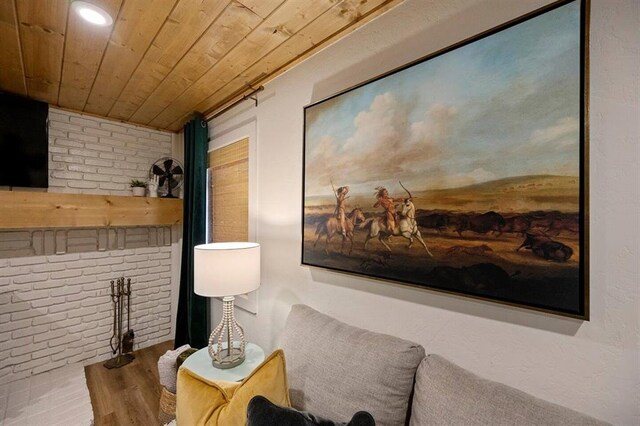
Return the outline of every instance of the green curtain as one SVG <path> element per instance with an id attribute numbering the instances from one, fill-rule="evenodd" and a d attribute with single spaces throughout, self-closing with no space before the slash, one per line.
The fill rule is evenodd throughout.
<path id="1" fill-rule="evenodd" d="M 206 242 L 206 182 L 208 139 L 208 129 L 206 121 L 200 116 L 188 122 L 184 127 L 184 153 L 185 157 L 183 227 L 183 234 L 181 268 L 180 288 L 176 324 L 175 348 L 188 343 L 191 347 L 198 348 L 206 347 L 208 343 L 208 326 L 207 321 L 208 299 L 194 294 L 194 272 L 193 247 Z"/>

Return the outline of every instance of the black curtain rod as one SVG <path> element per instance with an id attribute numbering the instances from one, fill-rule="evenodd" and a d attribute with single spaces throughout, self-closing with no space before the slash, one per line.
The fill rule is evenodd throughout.
<path id="1" fill-rule="evenodd" d="M 258 99 L 254 96 L 258 93 L 264 90 L 264 86 L 260 86 L 251 92 L 245 95 L 240 99 L 239 99 L 223 109 L 211 115 L 208 115 L 204 118 L 208 121 L 216 118 L 221 115 L 225 113 L 239 104 L 249 99 L 255 100 L 255 106 L 258 106 Z"/>

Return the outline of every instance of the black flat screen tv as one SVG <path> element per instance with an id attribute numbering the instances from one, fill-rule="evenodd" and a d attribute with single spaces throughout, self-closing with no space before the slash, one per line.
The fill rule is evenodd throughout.
<path id="1" fill-rule="evenodd" d="M 14 95 L 4 93 L 0 93 L 0 156 L 3 160 L 0 165 L 0 186 L 48 188 L 48 104 Z"/>

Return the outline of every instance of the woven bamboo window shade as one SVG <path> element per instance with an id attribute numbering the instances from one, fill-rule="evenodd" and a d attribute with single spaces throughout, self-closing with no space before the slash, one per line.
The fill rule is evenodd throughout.
<path id="1" fill-rule="evenodd" d="M 248 241 L 248 182 L 249 172 L 248 167 L 249 139 L 247 138 L 211 151 L 209 155 L 209 165 L 212 171 L 212 185 L 211 192 L 213 208 L 212 216 L 213 234 L 213 242 Z"/>

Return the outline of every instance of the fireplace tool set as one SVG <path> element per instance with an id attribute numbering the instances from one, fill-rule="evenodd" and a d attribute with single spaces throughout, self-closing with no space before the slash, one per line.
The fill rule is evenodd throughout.
<path id="1" fill-rule="evenodd" d="M 135 359 L 133 353 L 133 345 L 134 333 L 130 326 L 131 281 L 128 277 L 125 285 L 125 278 L 121 277 L 116 280 L 111 280 L 111 300 L 113 304 L 113 333 L 110 339 L 110 344 L 113 354 L 117 354 L 114 358 L 110 359 L 103 364 L 108 369 L 122 367 Z M 127 331 L 123 333 L 124 311 L 126 305 Z"/>

